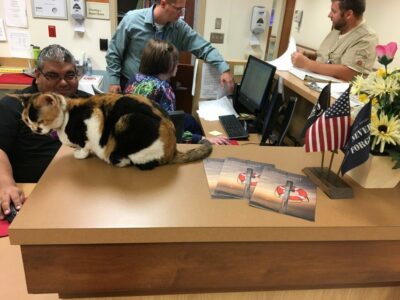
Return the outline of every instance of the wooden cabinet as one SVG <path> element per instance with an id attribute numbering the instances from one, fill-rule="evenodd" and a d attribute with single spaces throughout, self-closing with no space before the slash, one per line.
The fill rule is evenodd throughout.
<path id="1" fill-rule="evenodd" d="M 175 78 L 172 78 L 171 83 L 174 89 L 176 97 L 176 104 L 177 110 L 182 110 L 190 114 L 192 113 L 193 99 L 192 92 L 193 76 L 194 70 L 194 66 L 190 64 L 183 64 L 179 64 L 177 73 Z"/>

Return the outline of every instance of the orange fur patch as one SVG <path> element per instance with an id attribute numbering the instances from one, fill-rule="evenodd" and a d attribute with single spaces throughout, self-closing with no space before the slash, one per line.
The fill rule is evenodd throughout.
<path id="1" fill-rule="evenodd" d="M 51 94 L 40 94 L 34 99 L 32 104 L 34 108 L 38 110 L 38 121 L 42 122 L 46 125 L 51 123 L 52 122 L 59 116 L 60 108 L 60 100 L 58 97 Z"/>

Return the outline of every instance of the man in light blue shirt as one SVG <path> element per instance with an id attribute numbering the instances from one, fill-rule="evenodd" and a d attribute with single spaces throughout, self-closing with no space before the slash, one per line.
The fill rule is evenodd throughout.
<path id="1" fill-rule="evenodd" d="M 135 10 L 128 12 L 119 25 L 110 43 L 106 58 L 110 85 L 108 90 L 115 93 L 120 92 L 126 83 L 132 76 L 138 72 L 142 52 L 145 46 L 150 39 L 155 38 L 167 40 L 176 46 L 179 51 L 189 51 L 197 57 L 215 66 L 221 74 L 220 81 L 222 85 L 226 85 L 229 90 L 233 90 L 233 78 L 229 70 L 229 66 L 218 51 L 180 18 L 183 13 L 185 8 L 186 0 L 160 0 L 153 6 L 146 9 Z"/>

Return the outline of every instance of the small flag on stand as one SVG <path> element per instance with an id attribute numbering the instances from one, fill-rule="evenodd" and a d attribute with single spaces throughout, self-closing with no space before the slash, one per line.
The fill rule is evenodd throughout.
<path id="1" fill-rule="evenodd" d="M 350 129 L 350 105 L 349 100 L 350 86 L 336 101 L 333 105 L 326 110 L 306 131 L 305 140 L 306 152 L 314 152 L 331 151 L 343 148 L 347 141 Z"/>
<path id="2" fill-rule="evenodd" d="M 341 166 L 341 173 L 344 174 L 348 171 L 354 168 L 363 163 L 368 159 L 370 151 L 370 136 L 371 114 L 371 101 L 369 101 L 360 111 L 357 115 L 352 126 L 350 136 L 348 143 L 345 148 L 345 156 Z"/>
<path id="3" fill-rule="evenodd" d="M 316 104 L 314 106 L 307 120 L 306 121 L 305 125 L 301 132 L 300 136 L 303 138 L 305 137 L 305 134 L 308 128 L 315 122 L 317 118 L 321 116 L 325 110 L 329 107 L 331 95 L 331 83 L 328 83 L 322 90 L 320 94 Z"/>

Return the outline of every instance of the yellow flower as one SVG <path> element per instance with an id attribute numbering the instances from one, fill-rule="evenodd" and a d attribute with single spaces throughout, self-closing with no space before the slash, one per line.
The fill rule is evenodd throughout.
<path id="1" fill-rule="evenodd" d="M 387 144 L 400 145 L 400 121 L 396 115 L 390 118 L 385 114 L 382 111 L 378 118 L 371 118 L 371 135 L 374 136 L 372 145 L 372 149 L 374 149 L 376 145 L 380 144 L 380 153 L 384 152 L 385 146 Z"/>
<path id="2" fill-rule="evenodd" d="M 377 113 L 378 108 L 374 105 L 371 108 L 371 121 L 372 123 L 376 122 L 375 123 L 379 122 L 379 119 Z"/>
<path id="3" fill-rule="evenodd" d="M 367 103 L 369 100 L 369 98 L 367 94 L 361 93 L 358 98 L 359 98 L 359 101 L 363 103 Z"/>
<path id="4" fill-rule="evenodd" d="M 384 68 L 379 68 L 376 72 L 377 76 L 382 77 L 386 75 L 386 72 Z"/>

